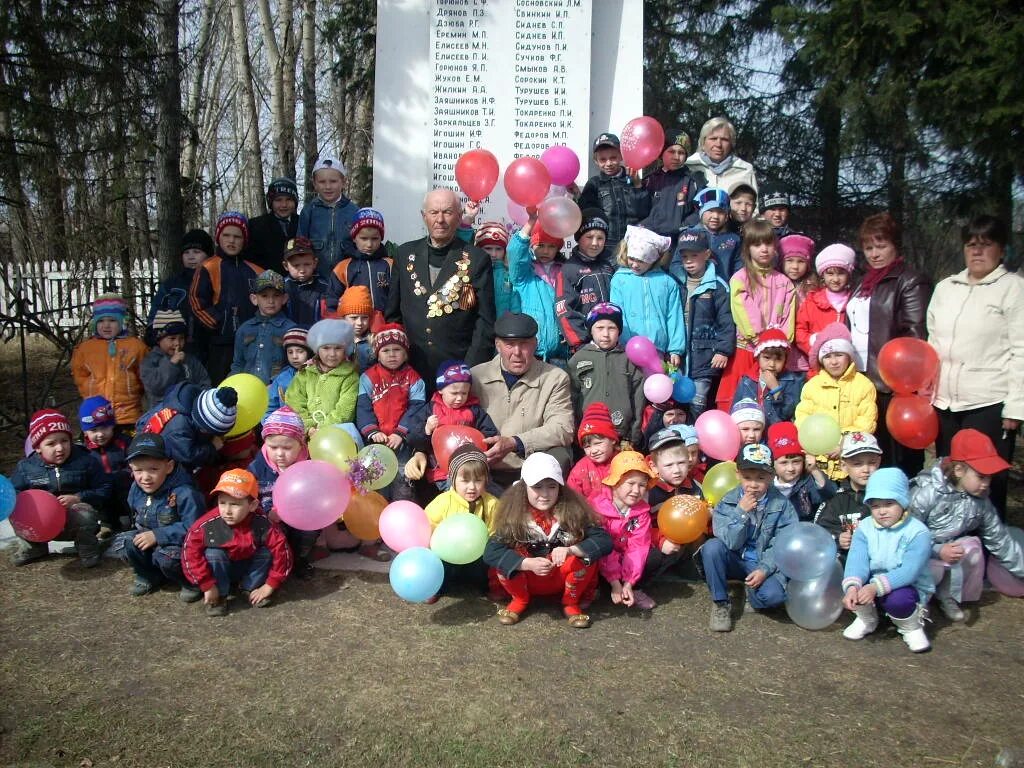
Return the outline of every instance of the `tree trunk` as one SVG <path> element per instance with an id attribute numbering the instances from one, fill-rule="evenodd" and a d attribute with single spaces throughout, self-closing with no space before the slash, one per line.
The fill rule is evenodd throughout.
<path id="1" fill-rule="evenodd" d="M 303 111 L 303 140 L 305 201 L 313 197 L 312 182 L 312 170 L 318 156 L 316 82 L 317 73 L 316 60 L 316 29 L 315 22 L 316 4 L 315 0 L 305 0 L 302 27 L 302 89 Z"/>
<path id="2" fill-rule="evenodd" d="M 262 153 L 248 42 L 244 0 L 231 0 L 232 30 L 232 44 L 235 61 L 241 112 L 240 117 L 241 140 L 243 161 L 240 172 L 249 180 L 249 184 L 242 186 L 246 191 L 246 196 L 242 198 L 243 208 L 249 211 L 260 211 L 264 209 L 263 190 L 264 186 Z"/>
<path id="3" fill-rule="evenodd" d="M 274 159 L 273 176 L 281 175 L 280 161 L 281 157 L 281 134 L 284 121 L 283 96 L 282 83 L 283 79 L 282 60 L 271 14 L 269 0 L 256 0 L 261 23 L 269 73 L 270 88 L 271 142 Z M 283 14 L 283 9 L 278 7 L 279 14 Z"/>
<path id="4" fill-rule="evenodd" d="M 30 253 L 31 231 L 28 202 L 24 189 L 18 154 L 10 112 L 5 101 L 0 101 L 0 181 L 2 185 L 0 192 L 9 212 L 11 256 L 13 262 L 22 264 L 28 261 Z M 6 92 L 8 87 L 4 68 L 0 66 L 0 89 Z"/>
<path id="5" fill-rule="evenodd" d="M 294 179 L 296 159 L 295 148 L 296 84 L 296 70 L 298 47 L 300 32 L 295 23 L 294 0 L 281 0 L 279 7 L 279 26 L 281 30 L 282 94 L 282 121 L 280 132 L 278 151 L 278 174 Z"/>
<path id="6" fill-rule="evenodd" d="M 201 216 L 202 204 L 203 186 L 199 177 L 202 164 L 199 159 L 199 148 L 201 144 L 202 98 L 207 69 L 211 56 L 213 31 L 215 22 L 215 0 L 205 0 L 196 53 L 195 71 L 188 97 L 185 119 L 188 135 L 185 152 L 183 178 L 185 185 L 183 195 L 187 205 L 188 213 L 183 212 L 183 220 L 193 221 Z"/>
<path id="7" fill-rule="evenodd" d="M 819 193 L 821 232 L 822 241 L 828 243 L 837 242 L 839 231 L 839 176 L 841 153 L 841 142 L 842 113 L 835 101 L 828 85 L 827 86 L 819 92 L 816 114 L 816 120 L 823 141 L 822 174 Z"/>
<path id="8" fill-rule="evenodd" d="M 159 0 L 157 7 L 158 28 L 157 72 L 155 79 L 157 138 L 156 147 L 155 184 L 157 219 L 157 259 L 161 278 L 166 277 L 180 270 L 180 239 L 184 229 L 182 200 L 181 157 L 181 72 L 178 44 L 179 0 Z"/>

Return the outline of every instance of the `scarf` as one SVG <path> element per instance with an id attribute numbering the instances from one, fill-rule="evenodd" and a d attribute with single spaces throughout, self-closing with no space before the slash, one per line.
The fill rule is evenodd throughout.
<path id="1" fill-rule="evenodd" d="M 266 445 L 263 445 L 260 450 L 262 455 L 266 462 L 269 468 L 278 474 L 280 474 L 283 470 L 277 466 L 275 462 L 271 458 Z M 295 463 L 310 459 L 307 447 L 303 442 L 300 451 Z"/>
<path id="2" fill-rule="evenodd" d="M 535 275 L 546 283 L 555 290 L 558 277 L 562 269 L 562 263 L 555 261 L 544 264 L 535 260 L 533 264 Z"/>
<path id="3" fill-rule="evenodd" d="M 836 292 L 826 289 L 826 296 L 830 305 L 835 311 L 840 312 L 844 311 L 845 307 L 849 300 L 851 295 L 849 290 L 845 290 L 840 292 Z"/>
<path id="4" fill-rule="evenodd" d="M 734 164 L 736 157 L 734 153 L 730 154 L 717 164 L 702 150 L 697 153 L 702 163 L 707 166 L 710 171 L 716 176 L 720 176 L 727 172 Z"/>
<path id="5" fill-rule="evenodd" d="M 857 296 L 869 299 L 875 289 L 882 280 L 891 273 L 896 266 L 903 264 L 903 257 L 898 257 L 886 267 L 875 269 L 869 269 L 864 276 L 860 285 L 855 292 Z"/>

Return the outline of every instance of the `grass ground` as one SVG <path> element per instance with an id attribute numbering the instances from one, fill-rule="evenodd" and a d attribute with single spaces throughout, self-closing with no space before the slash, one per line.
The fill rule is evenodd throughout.
<path id="1" fill-rule="evenodd" d="M 731 634 L 713 635 L 707 630 L 708 600 L 704 586 L 665 582 L 651 591 L 661 605 L 646 616 L 599 602 L 591 630 L 571 630 L 554 606 L 537 605 L 517 627 L 499 626 L 491 603 L 470 594 L 444 598 L 432 607 L 400 602 L 382 576 L 320 573 L 310 582 L 286 585 L 274 607 L 263 610 L 238 606 L 226 619 L 207 619 L 198 605 L 183 606 L 169 590 L 143 598 L 130 598 L 131 572 L 112 562 L 84 572 L 73 559 L 56 557 L 18 570 L 0 559 L 0 764 L 16 766 L 210 766 L 737 766 L 991 766 L 1001 746 L 1024 746 L 1024 603 L 988 593 L 963 625 L 951 625 L 939 616 L 930 628 L 934 652 L 912 656 L 891 627 L 857 644 L 842 640 L 838 625 L 817 634 L 800 630 L 781 616 L 744 614 Z M 17 454 L 18 439 L 7 434 L 2 442 L 5 468 Z"/>

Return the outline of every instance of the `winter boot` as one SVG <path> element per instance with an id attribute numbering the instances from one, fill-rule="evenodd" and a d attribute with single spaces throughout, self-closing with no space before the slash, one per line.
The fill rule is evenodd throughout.
<path id="1" fill-rule="evenodd" d="M 858 640 L 862 639 L 876 630 L 879 622 L 878 614 L 874 602 L 865 605 L 859 606 L 855 609 L 855 619 L 846 628 L 843 632 L 843 636 L 847 639 L 852 640 Z"/>
<path id="2" fill-rule="evenodd" d="M 908 617 L 902 619 L 889 616 L 911 651 L 915 653 L 930 651 L 930 643 L 924 629 L 924 622 L 927 612 L 923 605 L 918 605 L 913 613 Z"/>
<path id="3" fill-rule="evenodd" d="M 959 604 L 951 594 L 950 583 L 948 575 L 938 586 L 935 595 L 942 613 L 951 621 L 956 622 L 960 622 L 965 619 L 965 615 Z"/>
<path id="4" fill-rule="evenodd" d="M 49 555 L 49 548 L 47 543 L 38 543 L 23 541 L 19 546 L 18 550 L 14 555 L 12 559 L 13 566 L 21 566 L 44 559 Z"/>

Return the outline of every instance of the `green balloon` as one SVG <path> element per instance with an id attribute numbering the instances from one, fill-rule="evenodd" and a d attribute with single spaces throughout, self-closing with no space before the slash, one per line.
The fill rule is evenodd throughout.
<path id="1" fill-rule="evenodd" d="M 351 436 L 343 428 L 333 425 L 320 427 L 310 440 L 308 446 L 310 457 L 317 460 L 326 461 L 344 471 L 348 471 L 348 462 L 356 456 L 356 445 Z"/>
<path id="2" fill-rule="evenodd" d="M 398 475 L 398 461 L 394 451 L 384 444 L 372 443 L 359 451 L 357 458 L 369 472 L 369 476 L 373 478 L 367 486 L 371 490 L 379 490 L 391 484 Z"/>
<path id="3" fill-rule="evenodd" d="M 717 464 L 708 470 L 701 484 L 705 500 L 712 506 L 717 505 L 725 495 L 739 484 L 736 462 L 728 461 Z"/>
<path id="4" fill-rule="evenodd" d="M 798 436 L 800 444 L 804 451 L 810 454 L 818 456 L 828 455 L 838 448 L 842 439 L 842 435 L 839 425 L 832 416 L 825 414 L 814 414 L 809 416 L 803 421 L 798 430 Z"/>
<path id="5" fill-rule="evenodd" d="M 435 529 L 431 537 L 430 548 L 442 561 L 458 565 L 471 563 L 482 557 L 488 538 L 487 527 L 481 519 L 467 512 L 453 514 L 443 520 Z"/>

